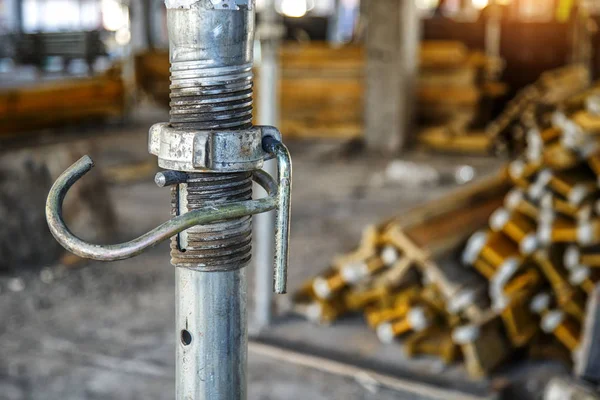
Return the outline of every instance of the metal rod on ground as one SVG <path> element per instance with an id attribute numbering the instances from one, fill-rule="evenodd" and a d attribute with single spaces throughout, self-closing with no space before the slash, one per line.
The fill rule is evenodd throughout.
<path id="1" fill-rule="evenodd" d="M 279 98 L 278 94 L 279 72 L 278 52 L 280 38 L 278 32 L 280 28 L 280 18 L 275 9 L 275 0 L 266 0 L 261 14 L 258 29 L 261 46 L 261 61 L 259 71 L 259 94 L 258 120 L 261 125 L 269 125 L 276 126 L 279 122 Z M 271 289 L 273 272 L 275 212 L 268 212 L 256 216 L 254 220 L 254 229 L 255 245 L 254 256 L 255 280 L 254 301 L 255 301 L 253 330 L 257 332 L 271 324 L 273 309 L 273 293 Z M 263 169 L 273 176 L 277 173 L 275 161 L 267 161 Z"/>
<path id="2" fill-rule="evenodd" d="M 455 389 L 442 388 L 436 385 L 395 376 L 384 374 L 345 362 L 341 362 L 307 353 L 301 353 L 282 347 L 259 342 L 250 341 L 249 346 L 250 352 L 282 362 L 293 364 L 302 367 L 314 369 L 330 374 L 354 379 L 360 383 L 366 383 L 373 386 L 387 388 L 403 395 L 413 395 L 409 398 L 439 400 L 490 400 L 498 398 L 496 394 L 484 395 L 474 395 Z"/>

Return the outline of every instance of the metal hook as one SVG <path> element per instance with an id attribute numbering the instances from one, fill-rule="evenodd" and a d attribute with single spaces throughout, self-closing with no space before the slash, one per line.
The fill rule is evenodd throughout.
<path id="1" fill-rule="evenodd" d="M 94 164 L 90 156 L 84 156 L 70 167 L 59 177 L 50 190 L 46 205 L 46 217 L 51 232 L 58 242 L 65 248 L 80 257 L 103 261 L 112 261 L 125 259 L 138 255 L 144 250 L 153 246 L 192 226 L 251 215 L 276 209 L 277 199 L 277 186 L 272 177 L 263 171 L 255 171 L 253 179 L 268 192 L 268 197 L 253 200 L 211 205 L 187 213 L 176 217 L 162 224 L 144 235 L 125 243 L 109 245 L 99 245 L 86 242 L 75 236 L 67 227 L 62 217 L 62 207 L 65 196 L 74 183 L 91 170 Z"/>
<path id="2" fill-rule="evenodd" d="M 276 216 L 274 270 L 274 274 L 273 291 L 278 294 L 282 294 L 287 292 L 287 271 L 289 255 L 289 240 L 291 197 L 292 167 L 291 159 L 287 147 L 280 141 L 271 136 L 264 136 L 262 145 L 264 150 L 275 157 L 277 161 L 278 173 L 278 185 L 277 206 L 278 212 Z"/>
<path id="3" fill-rule="evenodd" d="M 113 261 L 125 259 L 138 255 L 145 250 L 193 226 L 256 214 L 278 209 L 275 237 L 276 243 L 274 278 L 274 292 L 279 293 L 286 293 L 288 255 L 291 179 L 291 161 L 288 150 L 283 143 L 272 137 L 266 136 L 263 141 L 263 148 L 277 158 L 279 186 L 269 174 L 261 170 L 253 171 L 253 180 L 266 190 L 267 197 L 259 199 L 206 206 L 173 218 L 140 237 L 124 243 L 108 245 L 99 245 L 86 242 L 74 235 L 65 224 L 62 214 L 63 201 L 70 188 L 94 166 L 92 159 L 86 155 L 76 162 L 60 175 L 50 190 L 46 205 L 46 217 L 51 233 L 64 248 L 80 257 L 103 261 Z"/>

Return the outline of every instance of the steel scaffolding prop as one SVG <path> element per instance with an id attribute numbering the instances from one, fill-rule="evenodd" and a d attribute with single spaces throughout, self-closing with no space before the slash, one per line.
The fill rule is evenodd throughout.
<path id="1" fill-rule="evenodd" d="M 70 187 L 93 167 L 93 161 L 86 155 L 63 173 L 54 184 L 47 199 L 46 214 L 51 233 L 66 249 L 82 257 L 105 261 L 130 258 L 171 237 L 171 262 L 176 268 L 176 399 L 246 399 L 247 339 L 247 285 L 245 268 L 251 260 L 252 215 L 276 209 L 274 277 L 273 289 L 275 293 L 286 293 L 291 181 L 291 160 L 278 130 L 271 126 L 252 126 L 252 74 L 255 9 L 254 0 L 166 0 L 171 66 L 171 122 L 155 124 L 149 131 L 149 151 L 158 157 L 158 164 L 163 170 L 154 178 L 159 187 L 171 186 L 173 219 L 132 241 L 113 245 L 97 245 L 88 243 L 71 234 L 62 218 L 62 203 Z M 275 158 L 278 169 L 276 181 L 262 169 L 265 160 Z M 268 197 L 252 200 L 252 181 L 266 189 Z"/>

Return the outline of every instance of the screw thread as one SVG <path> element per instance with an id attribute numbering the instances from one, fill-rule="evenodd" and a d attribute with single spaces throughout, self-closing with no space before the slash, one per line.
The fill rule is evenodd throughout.
<path id="1" fill-rule="evenodd" d="M 251 258 L 252 220 L 250 216 L 203 225 L 193 227 L 185 231 L 184 236 L 180 234 L 173 238 L 171 242 L 171 260 L 173 265 L 186 268 L 207 271 L 220 271 L 236 269 L 245 267 Z M 226 202 L 248 200 L 252 197 L 252 172 L 230 174 L 192 174 L 184 187 L 172 187 L 172 213 L 177 216 L 180 212 L 180 204 L 183 200 L 189 212 L 205 206 Z M 185 195 L 185 199 L 180 198 Z"/>
<path id="2" fill-rule="evenodd" d="M 174 62 L 171 67 L 170 104 L 170 121 L 172 126 L 184 129 L 213 130 L 220 129 L 244 129 L 252 126 L 252 92 L 253 82 L 252 65 L 248 64 L 213 68 L 207 68 L 199 62 L 187 62 Z"/>
<path id="3" fill-rule="evenodd" d="M 252 126 L 252 98 L 253 76 L 251 63 L 246 64 L 208 68 L 205 61 L 181 61 L 172 63 L 171 67 L 170 122 L 173 127 L 181 129 L 204 130 L 241 130 Z M 230 270 L 245 267 L 251 258 L 252 224 L 251 216 L 190 228 L 172 239 L 171 248 L 172 265 L 204 271 L 217 271 Z M 200 173 L 190 174 L 187 183 L 173 188 L 172 203 L 174 215 L 212 204 L 235 201 L 248 200 L 252 198 L 252 172 L 222 174 L 210 173 Z M 185 204 L 185 209 L 181 210 L 181 204 Z"/>

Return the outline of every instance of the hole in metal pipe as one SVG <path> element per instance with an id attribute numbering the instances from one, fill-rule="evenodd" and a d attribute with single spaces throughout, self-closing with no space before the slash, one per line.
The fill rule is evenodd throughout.
<path id="1" fill-rule="evenodd" d="M 192 336 L 190 332 L 184 329 L 185 330 L 181 330 L 181 340 L 182 344 L 186 346 L 191 344 L 192 340 Z"/>

